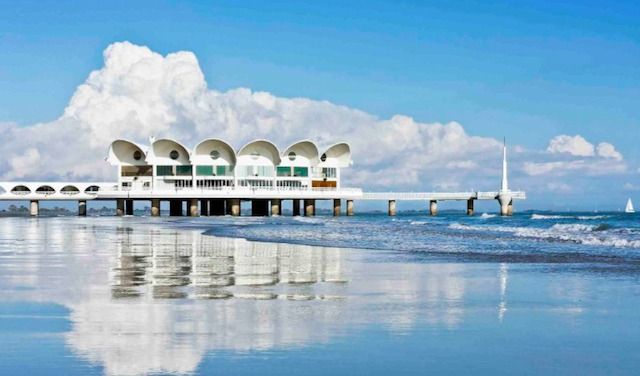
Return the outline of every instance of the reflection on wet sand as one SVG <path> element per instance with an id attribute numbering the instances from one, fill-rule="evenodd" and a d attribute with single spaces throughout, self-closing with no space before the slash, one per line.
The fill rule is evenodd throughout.
<path id="1" fill-rule="evenodd" d="M 251 242 L 240 239 L 229 239 L 204 236 L 195 231 L 118 228 L 115 257 L 110 268 L 110 296 L 91 294 L 84 301 L 72 304 L 73 331 L 67 335 L 67 343 L 85 358 L 102 363 L 110 374 L 139 374 L 151 372 L 185 373 L 194 371 L 206 351 L 225 350 L 247 351 L 296 346 L 311 342 L 326 342 L 332 335 L 332 326 L 341 321 L 343 300 L 346 280 L 342 266 L 342 255 L 340 249 Z M 270 299 L 323 301 L 310 306 L 294 302 L 271 303 Z"/>
<path id="2" fill-rule="evenodd" d="M 204 236 L 192 231 L 164 231 L 153 229 L 146 232 L 134 231 L 130 228 L 117 228 L 117 257 L 111 271 L 112 298 L 130 298 L 149 293 L 156 299 L 171 298 L 220 299 L 233 297 L 240 298 L 271 299 L 281 298 L 300 300 L 325 299 L 324 295 L 311 294 L 316 288 L 305 288 L 304 284 L 333 283 L 344 283 L 340 249 L 286 244 L 251 242 L 245 240 Z"/>
<path id="3" fill-rule="evenodd" d="M 397 332 L 408 331 L 419 324 L 448 329 L 459 327 L 467 317 L 469 289 L 477 296 L 485 296 L 502 321 L 506 310 L 507 266 L 501 264 L 491 277 L 480 279 L 469 274 L 469 266 L 461 263 L 427 264 L 371 260 L 371 252 L 322 247 L 258 242 L 203 236 L 201 230 L 177 229 L 166 223 L 152 223 L 139 219 L 7 219 L 0 224 L 0 285 L 2 298 L 36 301 L 52 301 L 70 308 L 71 329 L 66 335 L 66 343 L 75 354 L 102 366 L 107 374 L 192 373 L 206 354 L 221 351 L 246 351 L 282 349 L 327 342 L 336 337 L 349 334 L 367 324 Z"/>

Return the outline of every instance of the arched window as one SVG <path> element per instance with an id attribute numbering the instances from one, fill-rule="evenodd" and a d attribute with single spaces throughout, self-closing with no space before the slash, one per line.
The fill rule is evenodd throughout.
<path id="1" fill-rule="evenodd" d="M 67 185 L 62 188 L 60 192 L 63 194 L 68 195 L 74 195 L 80 193 L 80 190 L 76 187 L 71 185 Z"/>
<path id="2" fill-rule="evenodd" d="M 12 188 L 11 193 L 18 195 L 25 195 L 31 193 L 31 191 L 27 186 L 21 185 L 19 185 Z"/>
<path id="3" fill-rule="evenodd" d="M 53 194 L 55 193 L 55 189 L 52 187 L 48 185 L 44 185 L 42 186 L 41 186 L 36 189 L 36 193 L 39 194 L 48 195 Z"/>

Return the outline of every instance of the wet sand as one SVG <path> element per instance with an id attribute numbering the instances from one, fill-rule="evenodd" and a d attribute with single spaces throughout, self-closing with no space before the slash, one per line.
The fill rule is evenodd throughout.
<path id="1" fill-rule="evenodd" d="M 9 374 L 234 374 L 490 374 L 635 374 L 640 363 L 637 351 L 640 345 L 640 287 L 636 273 L 613 273 L 597 265 L 473 262 L 434 262 L 396 252 L 259 242 L 202 235 L 203 229 L 178 228 L 171 220 L 142 218 L 67 218 L 1 218 L 0 223 L 0 374 Z"/>

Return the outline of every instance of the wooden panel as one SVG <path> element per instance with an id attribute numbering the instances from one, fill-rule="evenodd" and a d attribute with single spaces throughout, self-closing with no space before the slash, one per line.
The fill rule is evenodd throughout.
<path id="1" fill-rule="evenodd" d="M 315 180 L 313 181 L 312 182 L 312 187 L 315 188 L 335 188 L 338 186 L 337 185 L 336 181 L 329 181 Z"/>

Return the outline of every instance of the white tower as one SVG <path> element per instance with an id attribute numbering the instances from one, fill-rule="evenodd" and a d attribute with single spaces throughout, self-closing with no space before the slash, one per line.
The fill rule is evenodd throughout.
<path id="1" fill-rule="evenodd" d="M 503 152 L 502 171 L 501 192 L 507 192 L 509 191 L 508 184 L 507 161 L 507 156 L 506 139 L 504 139 L 503 142 Z"/>
<path id="2" fill-rule="evenodd" d="M 503 216 L 508 216 L 512 215 L 513 211 L 512 196 L 508 186 L 507 159 L 506 142 L 506 138 L 503 143 L 503 150 L 502 173 L 502 177 L 501 188 L 498 194 L 497 198 L 499 202 L 500 206 L 500 214 Z"/>

